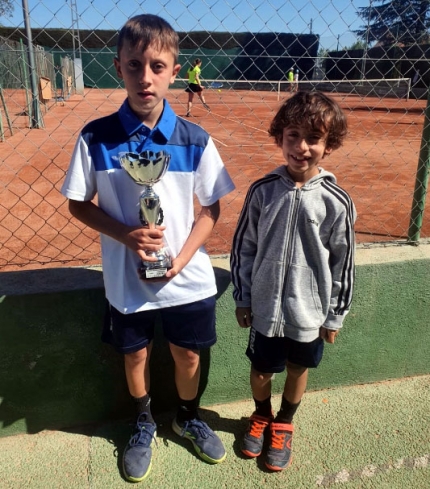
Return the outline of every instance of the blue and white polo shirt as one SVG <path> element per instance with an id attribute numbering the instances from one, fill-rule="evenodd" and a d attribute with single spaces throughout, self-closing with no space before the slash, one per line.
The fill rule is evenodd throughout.
<path id="1" fill-rule="evenodd" d="M 128 225 L 139 226 L 139 197 L 143 190 L 121 167 L 118 156 L 120 152 L 165 151 L 171 155 L 169 168 L 161 180 L 154 185 L 154 190 L 159 196 L 164 215 L 165 241 L 173 257 L 177 256 L 186 240 L 194 223 L 194 194 L 202 206 L 211 205 L 234 189 L 234 185 L 211 138 L 203 128 L 176 116 L 165 100 L 163 115 L 155 128 L 151 130 L 141 123 L 130 108 L 126 99 L 117 113 L 89 122 L 82 130 L 75 146 L 68 172 L 61 191 L 68 199 L 79 201 L 91 201 L 97 196 L 97 205 L 113 218 Z M 181 273 L 169 282 L 148 283 L 139 279 L 137 269 L 140 263 L 139 255 L 119 242 L 101 233 L 103 273 L 107 299 L 117 309 L 126 314 L 140 311 L 180 305 L 210 297 L 216 293 L 215 278 L 210 260 L 203 247 L 194 256 Z"/>

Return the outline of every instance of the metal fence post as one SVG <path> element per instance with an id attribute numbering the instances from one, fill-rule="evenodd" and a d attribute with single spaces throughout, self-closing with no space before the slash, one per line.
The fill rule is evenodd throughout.
<path id="1" fill-rule="evenodd" d="M 412 205 L 410 222 L 408 234 L 408 243 L 418 245 L 423 219 L 425 209 L 425 205 L 430 167 L 430 89 L 428 93 L 427 103 L 424 116 L 424 121 L 421 144 L 420 150 Z"/>
<path id="2" fill-rule="evenodd" d="M 32 107 L 31 128 L 43 128 L 44 126 L 39 100 L 38 91 L 38 86 L 36 74 L 36 68 L 35 64 L 31 30 L 28 9 L 28 4 L 27 0 L 22 0 L 24 15 L 24 20 L 26 32 L 29 65 L 32 96 Z"/>

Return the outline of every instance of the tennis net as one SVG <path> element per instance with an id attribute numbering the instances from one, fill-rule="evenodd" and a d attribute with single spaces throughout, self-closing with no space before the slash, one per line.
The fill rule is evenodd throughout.
<path id="1" fill-rule="evenodd" d="M 401 78 L 387 79 L 378 79 L 340 80 L 330 80 L 326 79 L 318 80 L 305 80 L 297 82 L 293 82 L 285 80 L 280 81 L 266 80 L 237 80 L 211 79 L 203 81 L 203 85 L 209 89 L 221 89 L 225 91 L 271 92 L 277 96 L 278 100 L 283 97 L 286 93 L 296 90 L 313 91 L 318 90 L 330 94 L 339 94 L 345 96 L 357 96 L 363 98 L 371 97 L 380 98 L 396 98 L 409 99 L 409 95 L 411 90 L 411 78 Z M 186 80 L 178 80 L 179 83 L 186 84 Z"/>
<path id="2" fill-rule="evenodd" d="M 300 81 L 294 87 L 294 82 L 280 81 L 278 87 L 278 97 L 281 97 L 283 93 L 290 91 L 294 88 L 306 91 L 313 91 L 317 90 L 331 94 L 339 94 L 347 96 L 357 96 L 363 98 L 371 97 L 382 98 L 404 98 L 409 99 L 411 87 L 411 78 L 398 78 L 396 79 L 371 79 L 349 80 L 322 80 Z"/>

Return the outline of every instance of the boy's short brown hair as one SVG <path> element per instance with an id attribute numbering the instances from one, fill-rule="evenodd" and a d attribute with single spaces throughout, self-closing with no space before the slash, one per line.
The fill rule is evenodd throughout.
<path id="1" fill-rule="evenodd" d="M 326 147 L 334 150 L 340 148 L 347 133 L 347 122 L 346 117 L 339 105 L 332 99 L 319 91 L 309 92 L 299 91 L 292 97 L 286 100 L 279 109 L 272 121 L 268 133 L 274 138 L 277 145 L 282 147 L 283 133 L 284 128 L 288 126 L 298 126 L 307 128 L 310 130 L 316 130 L 321 131 L 327 134 Z"/>
<path id="2" fill-rule="evenodd" d="M 120 52 L 126 39 L 134 47 L 139 45 L 143 53 L 150 45 L 155 47 L 160 51 L 170 51 L 174 57 L 174 63 L 177 64 L 179 53 L 179 36 L 167 21 L 158 16 L 150 14 L 144 14 L 131 17 L 120 30 L 117 42 L 117 57 L 120 58 Z"/>

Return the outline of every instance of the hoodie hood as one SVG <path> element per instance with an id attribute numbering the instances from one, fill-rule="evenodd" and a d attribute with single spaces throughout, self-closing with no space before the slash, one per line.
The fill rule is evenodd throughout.
<path id="1" fill-rule="evenodd" d="M 315 184 L 319 184 L 321 180 L 327 180 L 333 183 L 337 182 L 335 175 L 325 170 L 321 167 L 318 167 L 319 173 L 313 177 L 304 184 L 301 188 L 303 189 L 312 188 Z M 287 165 L 281 165 L 267 175 L 277 175 L 281 176 L 284 181 L 287 182 L 288 186 L 296 187 L 296 183 L 292 179 L 287 170 Z"/>

